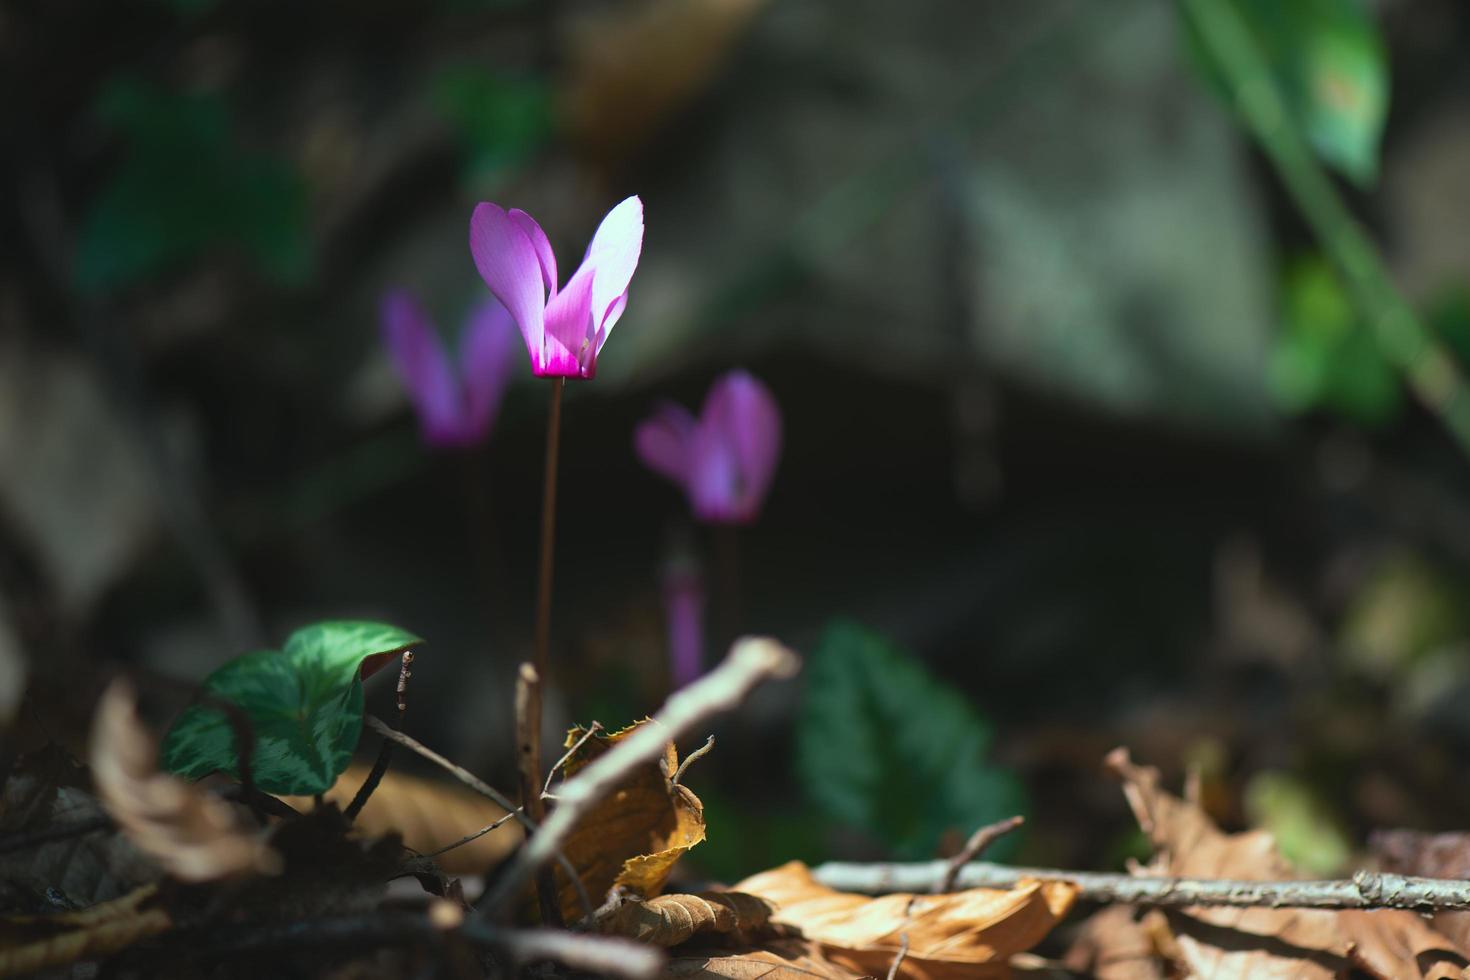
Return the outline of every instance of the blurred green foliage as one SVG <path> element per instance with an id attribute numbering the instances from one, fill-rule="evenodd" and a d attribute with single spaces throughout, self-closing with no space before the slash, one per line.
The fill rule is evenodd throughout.
<path id="1" fill-rule="evenodd" d="M 1283 856 L 1301 871 L 1310 876 L 1333 877 L 1344 870 L 1352 856 L 1351 844 L 1336 815 L 1301 777 L 1286 772 L 1267 770 L 1254 774 L 1245 790 L 1245 808 L 1251 825 L 1265 830 L 1273 835 Z"/>
<path id="2" fill-rule="evenodd" d="M 553 122 L 551 93 L 546 81 L 535 77 L 505 75 L 472 65 L 462 65 L 442 69 L 433 76 L 429 86 L 433 104 L 440 115 L 452 124 L 467 155 L 466 179 L 473 184 L 495 176 L 523 162 L 540 148 L 551 134 Z"/>
<path id="3" fill-rule="evenodd" d="M 1387 679 L 1401 673 L 1413 663 L 1439 650 L 1459 644 L 1470 631 L 1470 616 L 1467 612 L 1467 591 L 1463 583 L 1414 552 L 1398 551 L 1386 554 L 1368 574 L 1351 599 L 1340 628 L 1339 643 L 1350 663 L 1365 674 Z"/>
<path id="4" fill-rule="evenodd" d="M 956 833 L 961 841 L 977 827 L 1023 812 L 1025 796 L 1016 777 L 986 761 L 992 738 L 991 727 L 958 692 L 931 676 L 912 655 L 891 645 L 886 639 L 849 620 L 832 622 L 808 662 L 804 696 L 797 729 L 797 766 L 802 783 L 825 818 L 868 831 L 903 859 L 934 857 L 944 835 Z M 996 852 L 1008 851 L 1008 838 L 995 847 Z"/>
<path id="5" fill-rule="evenodd" d="M 1371 14 L 1361 0 L 1226 0 L 1249 28 L 1287 102 L 1294 123 L 1324 161 L 1363 186 L 1377 179 L 1380 142 L 1389 102 L 1389 78 L 1386 49 Z M 1208 81 L 1222 96 L 1230 90 L 1192 31 L 1189 44 Z"/>
<path id="6" fill-rule="evenodd" d="M 1287 411 L 1331 410 L 1367 426 L 1381 426 L 1396 420 L 1403 406 L 1403 390 L 1395 368 L 1382 356 L 1377 342 L 1361 320 L 1335 269 L 1322 257 L 1313 256 L 1288 263 L 1283 276 L 1281 325 L 1269 366 L 1271 386 L 1276 399 Z"/>
<path id="7" fill-rule="evenodd" d="M 82 228 L 75 269 L 78 287 L 91 293 L 123 287 L 179 264 L 207 248 L 236 247 L 250 255 L 268 276 L 282 283 L 300 282 L 310 269 L 310 243 L 306 228 L 306 187 L 298 175 L 275 159 L 241 150 L 232 139 L 230 114 L 219 95 L 168 92 L 138 79 L 126 77 L 112 80 L 98 102 L 101 119 L 125 133 L 129 149 L 123 162 L 93 201 Z"/>

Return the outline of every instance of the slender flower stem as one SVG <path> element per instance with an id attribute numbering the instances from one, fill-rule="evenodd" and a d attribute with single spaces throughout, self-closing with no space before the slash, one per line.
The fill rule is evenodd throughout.
<path id="1" fill-rule="evenodd" d="M 556 500 L 562 398 L 565 379 L 557 376 L 553 381 L 546 447 L 537 608 L 535 631 L 534 666 L 543 688 L 548 682 L 551 594 L 553 579 Z"/>
<path id="2" fill-rule="evenodd" d="M 740 635 L 743 619 L 741 574 L 740 537 L 741 528 L 736 524 L 722 523 L 713 526 L 713 534 L 718 580 L 718 595 L 715 605 L 718 617 L 713 643 L 714 649 L 724 649 Z"/>

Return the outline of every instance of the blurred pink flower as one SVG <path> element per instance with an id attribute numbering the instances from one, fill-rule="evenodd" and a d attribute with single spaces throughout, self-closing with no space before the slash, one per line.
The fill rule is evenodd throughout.
<path id="1" fill-rule="evenodd" d="M 703 574 L 698 562 L 687 556 L 679 556 L 667 563 L 663 577 L 663 593 L 673 689 L 679 689 L 698 679 L 703 672 L 704 644 L 704 616 L 706 597 Z"/>
<path id="2" fill-rule="evenodd" d="M 644 464 L 684 489 L 696 518 L 713 523 L 748 524 L 756 519 L 772 482 L 781 449 L 781 414 L 768 388 L 746 372 L 735 370 L 723 376 L 711 387 L 698 420 L 682 406 L 667 403 L 635 430 L 635 449 Z"/>
<path id="3" fill-rule="evenodd" d="M 489 202 L 477 204 L 470 221 L 470 247 L 476 266 L 490 290 L 506 307 L 521 330 L 536 377 L 595 377 L 597 356 L 626 305 L 629 285 L 640 257 L 644 229 L 642 201 L 636 196 L 627 198 L 609 212 L 594 235 L 581 265 L 559 292 L 556 261 L 547 236 L 536 221 L 519 209 L 506 210 Z"/>
<path id="4" fill-rule="evenodd" d="M 492 427 L 505 390 L 515 370 L 514 329 L 509 312 L 492 297 L 472 310 L 459 339 L 456 366 L 425 311 L 412 294 L 400 288 L 385 294 L 381 306 L 382 336 L 391 358 L 417 412 L 424 441 L 436 447 L 471 447 L 484 439 Z"/>

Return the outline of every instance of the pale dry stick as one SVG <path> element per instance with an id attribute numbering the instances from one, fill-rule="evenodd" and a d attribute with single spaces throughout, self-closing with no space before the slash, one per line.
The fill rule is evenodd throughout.
<path id="1" fill-rule="evenodd" d="M 960 852 L 949 859 L 946 873 L 934 889 L 934 893 L 940 894 L 954 891 L 955 882 L 962 868 L 976 859 L 995 841 L 1019 827 L 1025 822 L 1024 816 L 1018 815 L 980 828 L 974 832 Z"/>
<path id="2" fill-rule="evenodd" d="M 588 728 L 551 768 L 548 772 L 542 791 L 543 799 L 555 800 L 557 798 L 550 791 L 551 784 L 557 772 L 563 769 L 573 757 L 586 743 L 594 735 L 605 730 L 601 723 L 595 720 L 590 723 Z"/>
<path id="3" fill-rule="evenodd" d="M 469 787 L 500 805 L 525 828 L 528 835 L 534 835 L 540 826 L 501 793 L 465 769 L 411 737 L 390 727 L 374 716 L 366 715 L 364 719 L 366 725 L 384 737 L 392 740 L 439 766 Z M 596 909 L 574 867 L 558 847 L 548 859 L 555 859 L 572 883 L 587 916 L 591 916 Z"/>
<path id="4" fill-rule="evenodd" d="M 476 831 L 469 834 L 452 843 L 422 855 L 424 859 L 432 859 L 449 851 L 468 844 L 493 831 L 513 819 L 522 811 L 517 808 Z"/>
<path id="5" fill-rule="evenodd" d="M 708 754 L 713 748 L 715 744 L 715 735 L 709 735 L 704 745 L 690 753 L 686 758 L 681 761 L 671 780 L 674 785 L 678 785 L 684 774 L 691 764 Z"/>
<path id="6" fill-rule="evenodd" d="M 1360 871 L 1351 879 L 1327 880 L 1256 881 L 1133 875 L 1005 866 L 982 861 L 964 865 L 955 883 L 957 887 L 1010 889 L 1028 881 L 1064 881 L 1077 885 L 1079 900 L 1108 904 L 1115 903 L 1159 907 L 1253 907 L 1333 909 L 1404 909 L 1420 911 L 1470 910 L 1470 881 L 1434 879 Z M 905 864 L 862 864 L 831 862 L 812 869 L 816 881 L 839 891 L 873 894 L 931 891 L 949 870 L 946 860 Z"/>
<path id="7" fill-rule="evenodd" d="M 909 936 L 907 932 L 900 934 L 900 947 L 893 960 L 887 973 L 886 980 L 895 980 L 902 963 L 908 953 L 909 947 Z"/>
<path id="8" fill-rule="evenodd" d="M 545 807 L 541 789 L 543 780 L 541 762 L 542 697 L 541 678 L 535 666 L 529 663 L 522 663 L 518 671 L 515 690 L 514 706 L 519 785 L 523 808 L 532 820 L 539 823 L 544 819 Z M 563 923 L 558 900 L 555 880 L 549 868 L 544 868 L 537 874 L 536 889 L 542 924 L 561 927 Z"/>
<path id="9" fill-rule="evenodd" d="M 394 741 L 384 738 L 372 768 L 352 800 L 342 814 L 349 824 L 354 821 L 377 788 L 386 772 L 390 763 Z M 412 673 L 410 669 L 416 655 L 410 650 L 404 650 L 400 658 L 400 668 L 396 691 L 397 727 L 401 730 L 405 720 L 407 686 Z"/>
<path id="10" fill-rule="evenodd" d="M 651 720 L 655 723 L 641 726 L 561 786 L 558 806 L 518 853 L 476 911 L 483 918 L 515 896 L 534 873 L 552 858 L 583 817 L 612 791 L 635 769 L 661 758 L 669 742 L 678 740 L 713 716 L 739 705 L 754 687 L 767 680 L 794 676 L 801 662 L 795 653 L 769 638 L 745 638 L 737 641 L 728 657 L 719 667 L 688 687 L 675 692 Z"/>

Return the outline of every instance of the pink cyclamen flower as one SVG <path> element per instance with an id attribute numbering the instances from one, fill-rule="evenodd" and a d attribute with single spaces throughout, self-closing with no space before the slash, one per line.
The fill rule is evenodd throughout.
<path id="1" fill-rule="evenodd" d="M 707 396 L 699 419 L 682 407 L 671 403 L 663 405 L 654 416 L 639 425 L 635 433 L 635 449 L 644 464 L 684 489 L 696 518 L 713 523 L 749 523 L 756 519 L 773 479 L 782 446 L 781 416 L 774 398 L 765 385 L 744 371 L 732 371 L 716 381 Z"/>
<path id="2" fill-rule="evenodd" d="M 490 202 L 479 203 L 470 221 L 470 247 L 476 266 L 490 290 L 509 309 L 525 340 L 535 376 L 594 378 L 597 356 L 626 305 L 629 285 L 640 256 L 644 229 L 642 201 L 634 195 L 612 209 L 596 231 L 581 265 L 559 291 L 556 261 L 547 236 L 536 221 L 519 209 L 505 210 Z"/>
<path id="3" fill-rule="evenodd" d="M 459 339 L 456 366 L 427 314 L 412 294 L 399 288 L 385 294 L 381 306 L 382 336 L 386 347 L 417 412 L 423 439 L 432 446 L 461 448 L 475 445 L 485 438 L 493 424 L 505 390 L 515 370 L 514 344 L 515 334 L 510 314 L 496 299 L 487 299 L 472 310 Z"/>

